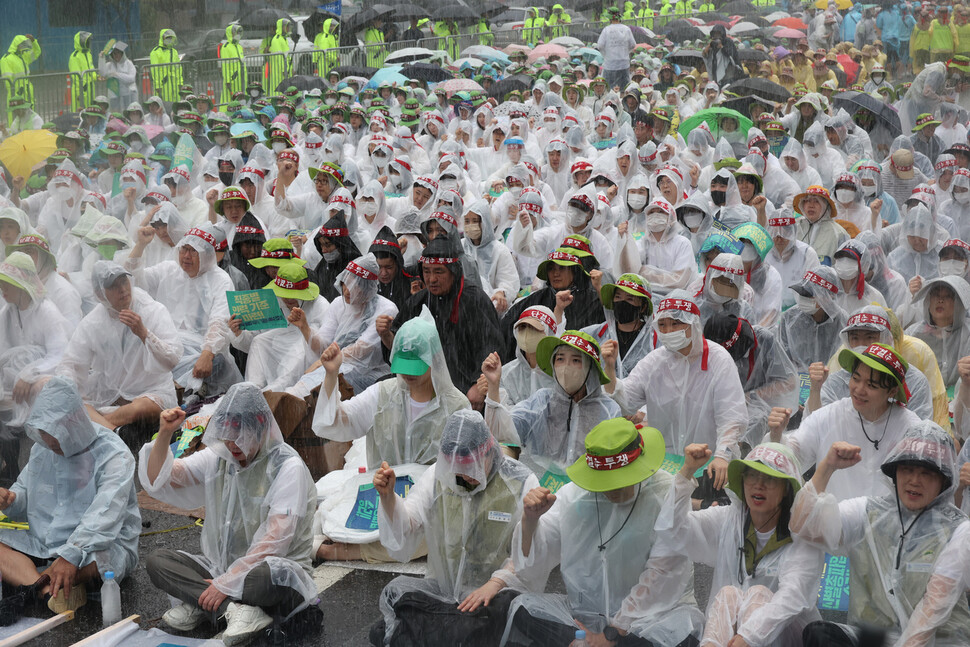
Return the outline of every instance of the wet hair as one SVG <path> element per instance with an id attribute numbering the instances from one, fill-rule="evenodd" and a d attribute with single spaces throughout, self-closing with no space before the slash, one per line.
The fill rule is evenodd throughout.
<path id="1" fill-rule="evenodd" d="M 709 318 L 704 326 L 703 333 L 704 337 L 723 346 L 727 342 L 732 338 L 738 328 L 739 317 L 733 314 L 718 313 Z M 750 323 L 745 320 L 742 321 L 738 340 L 727 350 L 735 362 L 740 359 L 755 345 L 756 339 L 755 333 Z"/>
<path id="2" fill-rule="evenodd" d="M 871 369 L 871 375 L 868 382 L 878 388 L 891 391 L 894 395 L 899 386 L 893 376 L 887 373 L 873 369 Z M 861 360 L 857 359 L 854 362 L 851 373 L 855 373 L 861 365 L 867 366 Z"/>

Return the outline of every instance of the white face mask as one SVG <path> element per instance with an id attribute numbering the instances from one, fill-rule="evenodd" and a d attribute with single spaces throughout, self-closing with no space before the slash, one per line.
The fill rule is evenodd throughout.
<path id="1" fill-rule="evenodd" d="M 389 177 L 389 180 L 392 186 L 396 189 L 400 189 L 403 187 L 403 183 L 402 179 L 400 175 L 395 175 L 391 174 Z"/>
<path id="2" fill-rule="evenodd" d="M 458 192 L 459 188 L 457 179 L 449 179 L 447 180 L 441 180 L 439 183 L 440 188 L 442 191 L 447 190 L 454 190 Z"/>
<path id="3" fill-rule="evenodd" d="M 876 191 L 876 185 L 874 184 L 870 186 L 864 183 L 860 186 L 862 186 L 862 191 L 865 196 L 868 197 L 875 195 Z"/>
<path id="4" fill-rule="evenodd" d="M 658 332 L 658 338 L 661 343 L 668 351 L 675 352 L 679 351 L 686 347 L 691 342 L 687 336 L 687 329 L 684 329 L 666 333 Z"/>
<path id="5" fill-rule="evenodd" d="M 366 217 L 373 217 L 378 212 L 378 206 L 376 202 L 361 202 L 359 205 L 359 209 L 360 213 Z"/>
<path id="6" fill-rule="evenodd" d="M 554 369 L 556 380 L 563 390 L 571 396 L 578 392 L 585 384 L 587 372 L 584 370 L 580 371 L 571 366 L 556 366 Z M 583 362 L 585 368 L 588 360 Z"/>
<path id="7" fill-rule="evenodd" d="M 814 297 L 807 297 L 797 293 L 795 295 L 795 305 L 798 310 L 807 314 L 814 314 L 818 309 L 818 307 Z"/>
<path id="8" fill-rule="evenodd" d="M 386 167 L 389 163 L 390 159 L 384 155 L 384 157 L 375 155 L 372 158 L 374 162 L 376 167 L 382 169 Z"/>
<path id="9" fill-rule="evenodd" d="M 954 200 L 959 204 L 964 205 L 970 203 L 970 191 L 958 192 L 954 191 L 952 195 Z"/>
<path id="10" fill-rule="evenodd" d="M 524 187 L 520 186 L 513 186 L 509 187 L 509 191 L 513 197 L 517 200 L 520 196 L 522 192 Z"/>
<path id="11" fill-rule="evenodd" d="M 848 280 L 855 279 L 858 275 L 859 270 L 857 262 L 853 259 L 849 258 L 836 258 L 833 266 L 839 278 L 843 280 Z"/>
<path id="12" fill-rule="evenodd" d="M 579 227 L 586 224 L 588 217 L 587 213 L 577 207 L 567 207 L 567 222 L 572 227 Z"/>
<path id="13" fill-rule="evenodd" d="M 325 105 L 330 106 L 335 105 L 336 103 L 336 99 L 334 98 L 329 98 L 325 99 Z"/>
<path id="14" fill-rule="evenodd" d="M 132 150 L 138 152 L 144 151 L 145 147 L 144 143 L 140 140 L 133 140 L 129 145 Z"/>
<path id="15" fill-rule="evenodd" d="M 70 185 L 59 184 L 51 187 L 51 193 L 56 200 L 64 202 L 74 197 L 74 193 Z"/>
<path id="16" fill-rule="evenodd" d="M 855 199 L 856 191 L 851 189 L 835 189 L 835 197 L 838 202 L 845 204 L 852 203 Z"/>
<path id="17" fill-rule="evenodd" d="M 959 259 L 948 259 L 939 262 L 939 276 L 964 276 L 967 268 L 967 262 Z"/>
<path id="18" fill-rule="evenodd" d="M 284 142 L 272 142 L 272 148 L 273 152 L 278 154 L 287 148 L 287 144 Z"/>
<path id="19" fill-rule="evenodd" d="M 706 294 L 707 298 L 714 303 L 719 304 L 724 304 L 732 298 L 730 296 L 717 293 L 716 288 L 712 287 Z"/>
<path id="20" fill-rule="evenodd" d="M 698 228 L 702 224 L 703 218 L 702 214 L 693 213 L 689 213 L 684 215 L 684 223 L 689 229 L 693 230 Z"/>
<path id="21" fill-rule="evenodd" d="M 249 93 L 251 97 L 255 99 L 256 98 L 260 95 L 260 91 L 255 89 L 249 91 Z"/>
<path id="22" fill-rule="evenodd" d="M 760 255 L 751 242 L 743 242 L 743 247 L 741 255 L 742 261 L 747 262 L 753 262 L 760 259 Z"/>
<path id="23" fill-rule="evenodd" d="M 665 214 L 653 212 L 646 215 L 646 225 L 648 230 L 655 233 L 657 232 L 664 231 L 667 227 L 667 215 Z"/>
<path id="24" fill-rule="evenodd" d="M 647 196 L 640 194 L 632 193 L 628 193 L 627 200 L 629 208 L 634 211 L 641 211 L 644 207 L 647 200 Z"/>
<path id="25" fill-rule="evenodd" d="M 482 234 L 482 229 L 480 224 L 466 224 L 464 227 L 464 231 L 465 235 L 471 239 L 479 239 Z"/>
<path id="26" fill-rule="evenodd" d="M 334 151 L 325 151 L 322 155 L 323 160 L 327 162 L 334 163 L 339 163 L 339 154 Z"/>
<path id="27" fill-rule="evenodd" d="M 228 142 L 229 138 L 228 134 L 221 133 L 217 133 L 213 137 L 215 144 L 219 146 L 224 146 Z"/>
<path id="28" fill-rule="evenodd" d="M 338 260 L 340 254 L 339 250 L 333 250 L 335 251 L 324 253 L 323 257 L 329 264 Z"/>

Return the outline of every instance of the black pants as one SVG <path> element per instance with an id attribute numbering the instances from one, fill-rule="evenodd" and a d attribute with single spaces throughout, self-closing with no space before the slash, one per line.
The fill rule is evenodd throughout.
<path id="1" fill-rule="evenodd" d="M 858 628 L 851 626 L 825 621 L 818 621 L 808 624 L 803 631 L 803 647 L 881 647 L 885 644 L 886 632 L 883 628 L 872 627 Z"/>
<path id="2" fill-rule="evenodd" d="M 393 608 L 399 623 L 389 643 L 392 647 L 487 647 L 499 644 L 505 627 L 509 605 L 519 592 L 507 589 L 498 593 L 486 607 L 479 607 L 476 611 L 468 613 L 458 611 L 456 603 L 446 602 L 417 591 L 408 592 L 402 595 Z M 382 646 L 385 633 L 385 623 L 383 619 L 371 627 L 369 637 L 371 644 L 377 647 Z"/>
<path id="3" fill-rule="evenodd" d="M 528 638 L 528 644 L 534 647 L 560 647 L 570 644 L 575 638 L 575 633 L 578 628 L 574 625 L 565 625 L 554 621 L 534 618 L 523 608 L 519 608 L 513 619 L 513 626 L 520 632 Z M 629 634 L 620 638 L 616 644 L 620 647 L 653 647 L 653 643 L 648 640 L 633 634 Z M 689 636 L 677 646 L 680 647 L 696 647 L 698 641 L 694 636 Z"/>

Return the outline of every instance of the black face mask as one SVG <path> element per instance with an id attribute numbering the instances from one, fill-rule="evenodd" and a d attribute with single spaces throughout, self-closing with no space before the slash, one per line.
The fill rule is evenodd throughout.
<path id="1" fill-rule="evenodd" d="M 726 202 L 726 191 L 719 191 L 711 190 L 711 197 L 714 204 L 718 206 L 723 206 Z"/>
<path id="2" fill-rule="evenodd" d="M 219 179 L 222 184 L 226 186 L 231 186 L 233 181 L 234 172 L 226 172 L 220 171 L 218 174 Z"/>
<path id="3" fill-rule="evenodd" d="M 628 324 L 641 319 L 641 307 L 625 301 L 618 301 L 613 304 L 614 314 L 618 323 L 623 324 Z"/>

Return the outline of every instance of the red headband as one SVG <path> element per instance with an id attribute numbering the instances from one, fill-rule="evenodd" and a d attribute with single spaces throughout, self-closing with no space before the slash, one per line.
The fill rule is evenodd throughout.
<path id="1" fill-rule="evenodd" d="M 536 308 L 528 308 L 520 314 L 518 321 L 521 321 L 526 318 L 532 318 L 537 320 L 544 324 L 555 334 L 557 329 L 557 324 L 553 317 L 551 317 L 546 313 Z"/>
<path id="2" fill-rule="evenodd" d="M 274 281 L 275 285 L 282 288 L 292 290 L 306 290 L 309 286 L 309 279 L 307 278 L 300 281 L 294 282 L 284 279 L 278 273 Z"/>
<path id="3" fill-rule="evenodd" d="M 803 278 L 803 279 L 809 282 L 820 286 L 831 292 L 833 294 L 838 294 L 838 290 L 837 286 L 829 282 L 812 271 L 807 271 Z"/>
<path id="4" fill-rule="evenodd" d="M 881 326 L 885 329 L 890 329 L 890 322 L 885 318 L 876 314 L 864 313 L 858 313 L 848 318 L 847 327 L 863 324 L 875 324 Z"/>
<path id="5" fill-rule="evenodd" d="M 700 312 L 698 306 L 694 303 L 688 300 L 682 299 L 673 299 L 667 298 L 660 301 L 658 309 L 658 313 L 668 310 L 677 310 L 687 312 L 699 316 Z"/>
<path id="6" fill-rule="evenodd" d="M 597 456 L 586 454 L 586 463 L 591 469 L 599 471 L 606 471 L 628 466 L 638 458 L 642 452 L 642 446 L 638 445 L 635 449 L 627 452 L 621 452 L 617 454 L 608 456 Z"/>
<path id="7" fill-rule="evenodd" d="M 352 261 L 346 266 L 346 271 L 367 280 L 374 280 L 378 279 L 378 275 Z"/>

